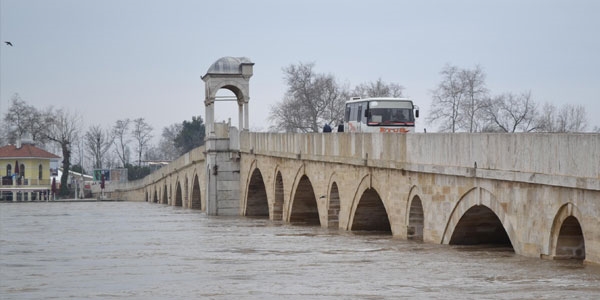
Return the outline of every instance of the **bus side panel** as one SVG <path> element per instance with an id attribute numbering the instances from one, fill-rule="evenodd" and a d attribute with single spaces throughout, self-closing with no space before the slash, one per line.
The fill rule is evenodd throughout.
<path id="1" fill-rule="evenodd" d="M 415 127 L 401 126 L 398 126 L 394 127 L 370 127 L 374 130 L 370 130 L 370 132 L 374 132 L 393 133 L 408 133 L 413 132 L 415 131 Z"/>
<path id="2" fill-rule="evenodd" d="M 360 129 L 361 131 L 360 123 L 359 123 L 355 121 L 349 121 L 347 122 L 346 122 L 344 130 L 346 131 L 344 132 L 361 132 Z"/>

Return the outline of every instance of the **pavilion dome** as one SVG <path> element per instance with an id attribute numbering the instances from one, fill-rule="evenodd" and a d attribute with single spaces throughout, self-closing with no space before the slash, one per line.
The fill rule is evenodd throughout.
<path id="1" fill-rule="evenodd" d="M 242 70 L 241 65 L 244 64 L 252 64 L 249 58 L 245 57 L 222 57 L 212 64 L 208 70 L 206 74 L 241 74 Z"/>

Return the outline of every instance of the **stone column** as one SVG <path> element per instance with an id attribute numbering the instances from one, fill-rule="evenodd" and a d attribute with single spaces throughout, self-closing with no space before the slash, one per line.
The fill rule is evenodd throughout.
<path id="1" fill-rule="evenodd" d="M 238 127 L 240 131 L 243 130 L 244 127 L 243 127 L 245 123 L 243 122 L 245 121 L 244 116 L 244 108 L 245 106 L 243 102 L 238 102 L 238 110 L 239 114 L 238 118 L 239 127 Z"/>
<path id="2" fill-rule="evenodd" d="M 244 102 L 244 126 L 243 130 L 249 130 L 249 100 L 247 97 Z M 243 128 L 240 128 L 240 132 L 242 129 Z"/>
<path id="3" fill-rule="evenodd" d="M 205 125 L 206 133 L 206 137 L 213 135 L 214 135 L 214 99 L 208 98 L 205 101 L 205 115 L 206 113 L 205 120 L 206 124 Z"/>
<path id="4" fill-rule="evenodd" d="M 231 149 L 231 139 L 230 134 L 237 135 L 237 131 L 231 132 L 228 124 L 222 123 L 215 123 L 215 134 L 206 140 L 206 164 L 207 168 L 206 172 L 206 213 L 209 215 L 232 216 L 239 215 L 240 207 L 240 193 L 239 189 L 240 181 L 240 161 L 236 159 L 237 155 L 233 155 L 236 151 Z"/>

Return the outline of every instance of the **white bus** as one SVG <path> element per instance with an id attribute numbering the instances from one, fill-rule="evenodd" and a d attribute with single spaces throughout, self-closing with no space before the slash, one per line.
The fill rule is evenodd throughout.
<path id="1" fill-rule="evenodd" d="M 346 103 L 344 126 L 344 132 L 379 132 L 402 133 L 414 132 L 415 126 L 415 117 L 418 118 L 419 114 L 418 106 L 413 105 L 412 99 L 404 98 L 353 98 Z"/>

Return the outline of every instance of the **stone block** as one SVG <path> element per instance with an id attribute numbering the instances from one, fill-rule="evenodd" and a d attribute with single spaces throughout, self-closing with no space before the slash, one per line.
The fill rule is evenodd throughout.
<path id="1" fill-rule="evenodd" d="M 233 162 L 229 160 L 224 161 L 220 162 L 217 163 L 219 172 L 234 171 L 240 171 L 240 166 L 239 162 Z"/>
<path id="2" fill-rule="evenodd" d="M 229 190 L 225 191 L 221 190 L 218 194 L 218 199 L 219 203 L 221 200 L 234 200 L 239 202 L 240 200 L 240 194 L 239 190 Z"/>
<path id="3" fill-rule="evenodd" d="M 221 181 L 217 182 L 217 189 L 219 192 L 219 193 L 223 191 L 229 191 L 234 190 L 239 191 L 240 189 L 240 182 L 238 181 Z"/>
<path id="4" fill-rule="evenodd" d="M 240 173 L 238 172 L 226 171 L 228 172 L 219 172 L 218 177 L 219 181 L 235 181 L 239 182 L 240 180 Z"/>

